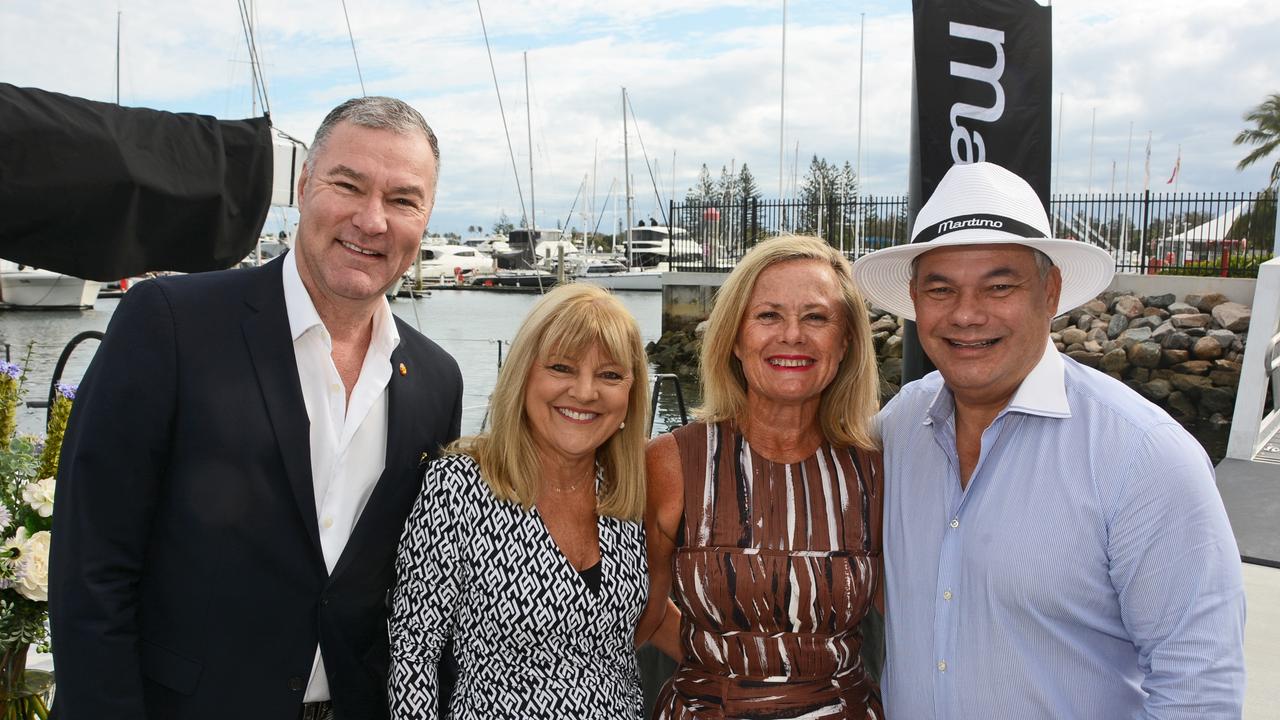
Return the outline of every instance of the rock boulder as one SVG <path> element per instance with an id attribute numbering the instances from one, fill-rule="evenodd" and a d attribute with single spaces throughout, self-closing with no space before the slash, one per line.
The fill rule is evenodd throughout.
<path id="1" fill-rule="evenodd" d="M 1246 332 L 1249 326 L 1251 311 L 1249 307 L 1233 302 L 1224 302 L 1213 307 L 1211 313 L 1213 318 L 1222 328 L 1234 332 Z"/>

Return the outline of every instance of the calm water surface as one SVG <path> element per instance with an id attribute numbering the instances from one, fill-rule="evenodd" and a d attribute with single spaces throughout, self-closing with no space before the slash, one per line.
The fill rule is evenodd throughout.
<path id="1" fill-rule="evenodd" d="M 411 300 L 402 297 L 392 303 L 392 312 L 434 340 L 457 359 L 463 373 L 465 388 L 463 420 L 463 434 L 478 432 L 484 419 L 487 400 L 496 380 L 500 340 L 503 353 L 538 295 L 496 292 L 437 290 L 427 297 Z M 119 299 L 100 298 L 94 309 L 85 311 L 0 311 L 0 344 L 8 344 L 11 359 L 28 367 L 28 400 L 46 398 L 56 362 L 64 347 L 77 334 L 86 330 L 105 330 Z M 661 333 L 661 293 L 621 292 L 616 294 L 636 318 L 645 343 L 658 339 Z M 1203 426 L 1189 428 L 1205 447 L 1212 460 L 1217 463 L 1225 453 L 1227 429 Z M 666 384 L 660 398 L 654 432 L 661 432 L 681 421 L 671 384 Z M 98 344 L 89 340 L 76 348 L 63 374 L 63 382 L 79 382 Z M 45 409 L 23 408 L 19 426 L 23 432 L 41 433 L 45 419 Z M 695 378 L 681 378 L 686 401 L 695 404 L 700 390 Z M 25 360 L 30 343 L 30 361 Z"/>
<path id="2" fill-rule="evenodd" d="M 500 340 L 504 355 L 525 315 L 539 296 L 531 294 L 443 290 L 412 301 L 403 297 L 391 303 L 393 313 L 440 344 L 458 360 L 465 381 L 463 433 L 472 433 L 480 430 L 488 398 L 496 380 Z M 70 339 L 85 330 L 105 330 L 119 300 L 102 298 L 91 311 L 0 311 L 0 344 L 9 345 L 10 358 L 28 369 L 28 400 L 45 399 L 57 360 Z M 644 343 L 656 340 L 661 334 L 661 293 L 619 292 L 617 296 L 637 318 Z M 91 339 L 76 347 L 61 378 L 65 382 L 79 382 L 99 343 Z M 659 431 L 680 420 L 678 410 L 668 386 L 660 405 L 655 427 Z M 43 432 L 45 409 L 23 408 L 19 421 L 22 432 Z"/>

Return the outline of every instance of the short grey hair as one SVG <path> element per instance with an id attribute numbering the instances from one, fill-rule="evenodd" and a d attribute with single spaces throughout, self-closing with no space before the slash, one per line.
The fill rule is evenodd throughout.
<path id="1" fill-rule="evenodd" d="M 330 111 L 317 130 L 307 157 L 319 157 L 324 146 L 333 130 L 339 123 L 346 122 L 364 128 L 388 130 L 402 134 L 422 133 L 428 141 L 439 171 L 440 155 L 437 137 L 422 115 L 410 105 L 398 99 L 382 96 L 371 96 L 347 100 Z M 307 174 L 312 172 L 312 164 L 307 162 Z"/>
<path id="2" fill-rule="evenodd" d="M 1051 258 L 1041 250 L 1028 246 L 1022 246 L 1031 250 L 1036 267 L 1041 280 L 1046 280 L 1053 265 Z M 926 253 L 922 253 L 911 260 L 911 283 L 913 284 L 917 281 L 919 263 L 921 258 Z"/>

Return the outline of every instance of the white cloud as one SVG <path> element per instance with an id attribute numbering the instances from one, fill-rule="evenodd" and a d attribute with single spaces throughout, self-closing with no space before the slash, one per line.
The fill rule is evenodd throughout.
<path id="1" fill-rule="evenodd" d="M 597 152 L 599 202 L 622 172 L 620 86 L 628 86 L 646 151 L 660 166 L 662 195 L 669 196 L 674 149 L 677 196 L 693 183 L 699 167 L 748 163 L 766 194 L 777 193 L 781 4 L 764 0 L 661 0 L 645 3 L 585 0 L 489 2 L 483 7 L 526 202 L 528 163 L 521 50 L 529 49 L 539 223 L 562 221 Z M 1092 188 L 1108 190 L 1113 160 L 1122 174 L 1131 122 L 1134 128 L 1130 187 L 1140 187 L 1147 130 L 1152 132 L 1152 187 L 1160 191 L 1182 143 L 1182 191 L 1251 190 L 1264 184 L 1267 167 L 1239 173 L 1233 167 L 1243 152 L 1230 141 L 1244 125 L 1240 115 L 1276 89 L 1273 46 L 1280 33 L 1280 6 L 1258 0 L 1225 0 L 1211 4 L 1186 0 L 1075 0 L 1054 5 L 1054 131 L 1060 92 L 1065 106 L 1059 190 L 1081 193 L 1089 184 L 1090 113 L 1097 108 Z M 501 209 L 518 219 L 519 203 L 474 1 L 346 0 L 367 92 L 403 96 L 423 110 L 441 137 L 445 168 L 433 228 L 445 231 L 492 224 Z M 119 0 L 123 14 L 122 95 L 124 103 L 242 118 L 250 113 L 247 53 L 235 4 Z M 813 153 L 836 162 L 856 161 L 858 106 L 858 10 L 835 0 L 791 4 L 787 37 L 786 174 L 798 142 L 802 170 Z M 329 107 L 361 91 L 340 5 L 288 0 L 257 0 L 257 28 L 276 124 L 299 137 L 308 139 Z M 0 79 L 100 100 L 114 99 L 115 7 L 87 0 L 0 4 Z M 905 191 L 910 107 L 912 16 L 905 2 L 867 6 L 862 155 L 866 189 L 878 195 Z M 653 194 L 633 128 L 631 157 L 639 213 L 649 214 Z"/>

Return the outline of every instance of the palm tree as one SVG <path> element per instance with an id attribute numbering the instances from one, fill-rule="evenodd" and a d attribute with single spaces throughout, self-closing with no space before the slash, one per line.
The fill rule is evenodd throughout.
<path id="1" fill-rule="evenodd" d="M 1239 145 L 1247 144 L 1257 146 L 1238 163 L 1237 169 L 1242 170 L 1258 161 L 1263 159 L 1280 149 L 1280 93 L 1272 93 L 1258 106 L 1243 116 L 1246 121 L 1254 123 L 1256 127 L 1243 130 L 1234 138 L 1234 144 Z M 1274 186 L 1280 183 L 1280 160 L 1277 160 L 1271 171 L 1270 185 Z"/>

